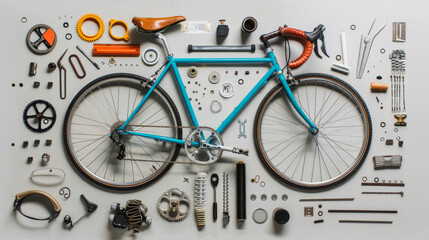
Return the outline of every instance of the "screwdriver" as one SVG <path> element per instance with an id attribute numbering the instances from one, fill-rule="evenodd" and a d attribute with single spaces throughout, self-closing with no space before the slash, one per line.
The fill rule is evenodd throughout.
<path id="1" fill-rule="evenodd" d="M 217 174 L 215 173 L 211 175 L 211 184 L 214 190 L 214 194 L 213 211 L 213 221 L 216 221 L 217 219 L 217 210 L 216 193 L 216 188 L 218 184 L 219 180 L 219 178 Z"/>
<path id="2" fill-rule="evenodd" d="M 99 70 L 100 70 L 100 68 L 97 63 L 88 56 L 77 44 L 76 47 L 89 61 Z"/>

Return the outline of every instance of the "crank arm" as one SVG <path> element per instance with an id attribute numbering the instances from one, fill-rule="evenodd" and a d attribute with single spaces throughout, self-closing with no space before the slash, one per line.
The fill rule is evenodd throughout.
<path id="1" fill-rule="evenodd" d="M 248 156 L 249 149 L 242 149 L 235 147 L 230 147 L 218 145 L 214 145 L 206 143 L 206 147 L 209 148 L 218 149 L 224 151 L 232 152 L 233 153 L 240 154 Z"/>

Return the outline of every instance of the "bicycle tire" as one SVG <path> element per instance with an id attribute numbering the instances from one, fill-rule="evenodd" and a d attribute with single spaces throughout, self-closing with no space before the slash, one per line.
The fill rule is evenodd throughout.
<path id="1" fill-rule="evenodd" d="M 117 167 L 122 171 L 119 160 L 115 157 L 118 149 L 112 141 L 102 136 L 104 140 L 101 146 L 111 143 L 107 148 L 110 152 L 107 158 L 108 162 L 103 178 L 92 171 L 93 166 L 86 165 L 82 162 L 87 155 L 83 157 L 81 153 L 77 154 L 77 148 L 77 143 L 71 140 L 80 136 L 70 130 L 79 126 L 86 132 L 90 126 L 93 132 L 111 132 L 113 128 L 119 127 L 140 102 L 146 92 L 152 85 L 148 83 L 146 78 L 137 75 L 125 73 L 116 73 L 103 76 L 94 80 L 81 89 L 71 102 L 67 110 L 63 127 L 63 138 L 65 149 L 69 159 L 79 172 L 92 182 L 103 187 L 116 190 L 130 190 L 144 187 L 154 182 L 164 175 L 171 167 L 180 152 L 181 145 L 156 141 L 149 143 L 142 140 L 137 141 L 139 137 L 128 135 L 126 150 L 126 156 L 123 165 L 123 182 L 120 182 L 120 177 L 115 181 Z M 129 124 L 139 121 L 146 117 L 149 110 L 158 106 L 166 107 L 165 116 L 158 117 L 160 110 L 146 119 L 157 116 L 156 123 L 170 122 L 174 126 L 179 126 L 179 128 L 158 128 L 162 129 L 171 129 L 161 131 L 171 131 L 175 138 L 182 139 L 181 119 L 178 110 L 171 98 L 161 87 L 157 86 L 149 97 L 145 104 L 136 114 Z M 133 156 L 141 156 L 145 154 L 153 153 L 158 156 L 165 157 L 165 161 L 161 164 L 149 156 L 153 161 L 152 165 L 139 161 Z M 108 89 L 112 95 L 111 99 L 104 98 L 105 102 L 97 100 L 97 96 L 108 95 Z M 111 118 L 107 114 L 112 115 L 114 120 L 116 114 L 118 120 L 106 125 Z M 105 176 L 107 172 L 111 173 L 113 167 L 113 181 Z M 127 103 L 124 97 L 120 97 L 121 93 L 125 93 L 128 89 Z M 92 145 L 93 151 L 100 151 L 101 147 Z M 156 142 L 166 145 L 166 154 L 163 147 L 155 149 L 160 145 Z M 102 153 L 105 157 L 105 150 L 91 162 L 98 161 Z M 81 137 L 80 144 L 91 141 Z M 112 168 L 108 168 L 114 156 L 115 158 Z M 131 171 L 127 168 L 132 168 L 132 180 L 128 181 Z M 89 114 L 84 116 L 78 115 L 77 111 Z M 140 178 L 136 179 L 135 172 L 142 174 Z M 116 95 L 112 89 L 117 90 L 117 104 L 115 101 Z M 126 161 L 131 162 L 130 167 L 126 168 Z M 125 114 L 123 108 L 119 108 L 126 105 L 127 113 Z M 88 156 L 95 155 L 87 149 Z M 140 169 L 144 164 L 150 169 Z M 99 170 L 106 160 L 103 161 L 97 171 Z M 100 127 L 104 130 L 94 130 Z M 85 110 L 85 105 L 90 111 Z M 91 124 L 84 122 L 89 120 Z M 76 123 L 77 119 L 82 122 Z M 120 116 L 124 116 L 119 120 Z"/>
<path id="2" fill-rule="evenodd" d="M 297 190 L 321 191 L 330 189 L 343 183 L 355 173 L 363 163 L 368 153 L 372 137 L 372 127 L 371 118 L 367 107 L 362 98 L 355 89 L 345 82 L 338 78 L 327 74 L 315 73 L 309 73 L 295 76 L 295 80 L 300 80 L 298 85 L 289 84 L 298 102 L 304 111 L 320 130 L 316 137 L 312 137 L 307 125 L 291 106 L 290 102 L 285 100 L 286 94 L 281 83 L 275 86 L 263 99 L 257 111 L 254 124 L 254 141 L 258 155 L 266 169 L 281 182 Z M 343 126 L 345 133 L 339 135 L 332 139 L 323 131 L 330 132 L 342 121 L 347 121 L 350 126 Z M 270 115 L 272 113 L 277 113 L 277 105 L 281 106 L 284 101 L 285 111 L 290 111 L 288 116 L 283 118 Z M 353 152 L 358 152 L 355 157 L 349 152 L 351 163 L 342 158 L 339 152 L 346 152 L 353 147 Z M 285 136 L 290 137 L 284 141 L 275 145 L 269 141 L 275 138 L 277 134 L 280 138 Z M 332 111 L 333 106 L 344 95 L 344 103 L 339 110 Z M 362 132 L 362 137 L 358 135 L 347 135 L 349 131 Z M 339 140 L 338 138 L 357 143 L 357 147 Z M 278 120 L 283 124 L 276 125 L 277 129 L 270 131 L 270 125 L 275 125 Z M 339 174 L 334 176 L 329 167 L 336 168 Z M 317 95 L 319 89 L 325 89 L 324 95 Z M 343 114 L 340 118 L 333 118 L 336 113 Z M 325 150 L 322 144 L 329 145 L 331 149 Z M 336 154 L 341 160 L 331 160 Z M 349 112 L 354 113 L 356 117 L 348 117 Z M 329 90 L 331 94 L 328 99 L 325 93 Z M 357 108 L 348 108 L 349 102 Z M 300 140 L 304 142 L 305 146 L 298 145 Z M 304 130 L 296 132 L 298 128 L 303 126 Z M 307 98 L 300 98 L 304 91 Z M 285 144 L 289 144 L 281 150 L 277 150 Z M 279 155 L 283 158 L 279 163 L 277 159 Z M 313 156 L 313 162 L 305 160 Z M 305 169 L 310 170 L 311 166 L 311 172 L 304 174 Z M 361 128 L 357 125 L 350 125 L 354 123 L 362 124 Z M 330 105 L 338 94 L 337 101 Z M 321 114 L 324 108 L 329 110 Z M 314 101 L 309 96 L 314 94 Z M 324 97 L 321 102 L 316 99 Z M 300 177 L 295 174 L 302 172 Z M 309 146 L 314 144 L 314 150 Z M 279 151 L 274 154 L 269 151 Z M 303 152 L 298 160 L 298 155 Z M 327 156 L 326 161 L 323 155 Z M 329 99 L 332 95 L 334 99 Z M 275 101 L 276 105 L 272 105 Z"/>

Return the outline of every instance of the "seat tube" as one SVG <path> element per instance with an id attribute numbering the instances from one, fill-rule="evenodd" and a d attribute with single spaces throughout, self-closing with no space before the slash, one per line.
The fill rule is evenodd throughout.
<path id="1" fill-rule="evenodd" d="M 318 129 L 315 124 L 311 121 L 307 115 L 302 109 L 299 105 L 292 93 L 292 92 L 282 71 L 276 60 L 273 52 L 272 51 L 268 53 L 269 56 L 272 60 L 273 66 L 274 66 L 276 70 L 276 74 L 277 74 L 286 92 L 286 95 L 294 108 L 297 112 L 302 118 L 308 124 L 310 128 L 310 132 L 314 135 L 318 133 Z"/>

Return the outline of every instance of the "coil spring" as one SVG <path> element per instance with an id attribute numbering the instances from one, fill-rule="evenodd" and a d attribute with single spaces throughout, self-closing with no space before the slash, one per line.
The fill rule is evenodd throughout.
<path id="1" fill-rule="evenodd" d="M 206 216 L 205 212 L 206 212 L 205 206 L 206 202 L 206 196 L 207 178 L 207 174 L 203 172 L 199 172 L 196 176 L 195 187 L 195 210 L 197 225 L 200 226 L 204 226 L 206 221 Z"/>
<path id="2" fill-rule="evenodd" d="M 229 177 L 227 173 L 223 172 L 223 212 L 229 212 Z"/>
<path id="3" fill-rule="evenodd" d="M 198 172 L 200 173 L 197 173 L 195 185 L 195 206 L 198 207 L 204 207 L 206 203 L 206 196 L 207 178 L 207 174 L 203 172 Z"/>
<path id="4" fill-rule="evenodd" d="M 132 199 L 127 201 L 126 206 L 126 215 L 128 219 L 129 226 L 129 230 L 132 230 L 137 233 L 140 230 L 135 226 L 142 224 L 144 219 L 145 214 L 146 214 L 148 209 L 147 208 L 140 200 L 136 199 Z"/>

